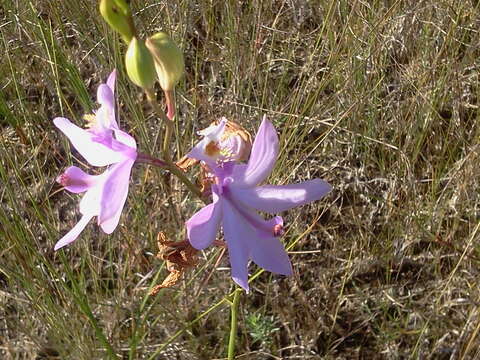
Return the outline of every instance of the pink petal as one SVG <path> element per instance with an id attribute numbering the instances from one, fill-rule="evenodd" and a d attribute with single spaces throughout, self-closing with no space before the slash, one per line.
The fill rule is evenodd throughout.
<path id="1" fill-rule="evenodd" d="M 121 143 L 134 150 L 136 150 L 137 146 L 135 139 L 127 133 L 123 131 L 118 129 L 114 129 L 115 137 L 117 141 Z"/>
<path id="2" fill-rule="evenodd" d="M 235 186 L 240 186 L 245 187 L 254 186 L 265 180 L 270 174 L 275 164 L 279 149 L 279 143 L 277 133 L 271 122 L 264 117 L 252 146 L 250 158 L 246 167 L 236 167 L 234 171 L 233 177 L 235 181 Z"/>
<path id="3" fill-rule="evenodd" d="M 115 93 L 115 89 L 116 75 L 117 73 L 115 68 L 110 74 L 108 78 L 107 79 L 106 83 L 110 88 L 113 94 Z"/>
<path id="4" fill-rule="evenodd" d="M 194 248 L 201 250 L 207 247 L 215 240 L 220 224 L 222 217 L 222 203 L 216 194 L 213 194 L 213 203 L 210 204 L 204 207 L 197 212 L 186 222 L 187 234 L 189 241 Z"/>
<path id="5" fill-rule="evenodd" d="M 61 248 L 67 245 L 76 240 L 79 235 L 84 229 L 93 216 L 94 215 L 83 215 L 79 222 L 66 234 L 55 244 L 54 249 L 56 251 Z"/>
<path id="6" fill-rule="evenodd" d="M 288 255 L 278 237 L 274 236 L 275 229 L 275 225 L 283 226 L 283 221 L 282 217 L 278 216 L 266 221 L 254 211 L 247 208 L 242 208 L 242 212 L 247 213 L 249 218 L 254 220 L 254 223 L 262 225 L 254 227 L 251 222 L 244 221 L 245 217 L 243 216 L 238 219 L 238 223 L 242 223 L 242 227 L 249 228 L 251 232 L 249 236 L 243 237 L 248 244 L 252 260 L 259 266 L 268 271 L 284 275 L 292 275 L 292 267 Z"/>
<path id="7" fill-rule="evenodd" d="M 229 258 L 231 266 L 231 275 L 233 280 L 240 286 L 248 292 L 249 291 L 248 280 L 248 262 L 250 255 L 249 245 L 250 241 L 249 240 L 252 236 L 256 237 L 250 226 L 238 213 L 230 204 L 228 200 L 224 200 L 223 203 L 223 228 L 229 254 Z"/>
<path id="8" fill-rule="evenodd" d="M 98 216 L 100 212 L 101 208 L 101 200 L 103 189 L 105 182 L 105 172 L 99 176 L 99 179 L 96 185 L 88 190 L 83 197 L 80 202 L 79 206 L 80 212 L 84 215 L 89 214 L 93 216 Z"/>
<path id="9" fill-rule="evenodd" d="M 197 132 L 199 135 L 203 135 L 204 137 L 200 142 L 195 145 L 187 155 L 190 158 L 197 159 L 195 160 L 203 161 L 213 167 L 220 153 L 213 152 L 208 154 L 207 146 L 212 143 L 219 147 L 222 136 L 224 132 L 227 120 L 223 117 L 218 125 L 212 125 L 203 130 Z"/>
<path id="10" fill-rule="evenodd" d="M 122 154 L 114 151 L 104 145 L 94 141 L 95 135 L 75 125 L 65 118 L 54 118 L 54 123 L 69 139 L 72 144 L 83 157 L 93 166 L 104 166 L 121 161 L 122 159 Z"/>
<path id="11" fill-rule="evenodd" d="M 67 168 L 65 172 L 57 178 L 57 181 L 69 191 L 75 193 L 79 193 L 84 192 L 96 185 L 101 177 L 89 175 L 79 168 L 75 166 L 70 166 L 72 167 Z"/>
<path id="12" fill-rule="evenodd" d="M 236 201 L 261 211 L 272 213 L 277 213 L 318 200 L 330 192 L 332 188 L 330 184 L 320 179 L 314 179 L 306 182 L 279 186 L 269 185 L 253 188 L 248 188 L 230 187 L 231 196 Z"/>
<path id="13" fill-rule="evenodd" d="M 100 84 L 97 90 L 97 100 L 100 105 L 104 106 L 108 109 L 112 111 L 112 114 L 114 114 L 115 100 L 114 95 L 112 90 L 109 86 L 105 84 Z"/>
<path id="14" fill-rule="evenodd" d="M 102 228 L 102 230 L 108 234 L 112 233 L 118 224 L 120 216 L 124 206 L 127 197 L 131 170 L 135 160 L 128 159 L 112 166 L 108 171 L 101 198 L 101 206 L 98 223 Z"/>

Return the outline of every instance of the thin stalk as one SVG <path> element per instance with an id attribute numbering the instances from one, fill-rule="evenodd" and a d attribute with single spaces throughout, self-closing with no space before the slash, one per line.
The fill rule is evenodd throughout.
<path id="1" fill-rule="evenodd" d="M 184 173 L 172 160 L 170 153 L 170 149 L 169 145 L 170 143 L 174 125 L 172 119 L 171 121 L 159 107 L 156 101 L 153 89 L 145 89 L 148 100 L 154 110 L 166 125 L 162 151 L 165 160 L 163 161 L 157 159 L 152 162 L 153 157 L 145 156 L 138 162 L 144 162 L 163 167 L 168 170 L 174 175 L 193 193 L 203 201 L 205 201 L 201 192 L 195 184 L 190 181 Z"/>
<path id="2" fill-rule="evenodd" d="M 189 180 L 182 170 L 177 167 L 174 163 L 167 163 L 167 169 L 173 174 L 181 181 L 183 182 L 185 186 L 201 200 L 205 203 L 205 200 L 202 193 L 198 187 Z"/>
<path id="3" fill-rule="evenodd" d="M 136 162 L 139 163 L 145 163 L 159 167 L 166 169 L 168 169 L 168 166 L 166 162 L 160 159 L 158 159 L 147 154 L 138 152 Z"/>
<path id="4" fill-rule="evenodd" d="M 164 138 L 162 150 L 163 155 L 166 162 L 172 162 L 170 151 L 170 141 L 173 130 L 174 125 L 172 120 L 168 118 L 166 114 L 161 110 L 156 101 L 155 94 L 153 89 L 145 89 L 146 94 L 149 102 L 154 110 L 164 123 L 166 128 Z"/>
<path id="5" fill-rule="evenodd" d="M 228 346 L 228 360 L 234 360 L 235 356 L 235 346 L 238 324 L 237 318 L 238 316 L 238 307 L 241 293 L 242 289 L 237 289 L 234 293 L 234 297 L 231 306 L 231 317 L 230 334 Z"/>

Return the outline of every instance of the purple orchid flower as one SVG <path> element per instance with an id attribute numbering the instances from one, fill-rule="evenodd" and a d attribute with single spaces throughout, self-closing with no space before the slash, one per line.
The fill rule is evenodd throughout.
<path id="1" fill-rule="evenodd" d="M 74 241 L 92 218 L 97 215 L 99 225 L 105 233 L 109 234 L 113 232 L 117 225 L 127 197 L 131 169 L 137 157 L 136 142 L 132 137 L 120 129 L 115 119 L 115 89 L 116 71 L 114 70 L 108 78 L 106 83 L 99 86 L 97 92 L 97 99 L 100 107 L 94 114 L 85 116 L 91 126 L 87 129 L 82 129 L 65 118 L 58 117 L 53 120 L 54 124 L 67 136 L 72 144 L 81 155 L 93 166 L 110 166 L 100 175 L 94 176 L 87 174 L 77 167 L 72 166 L 56 179 L 61 184 L 69 191 L 75 193 L 86 192 L 80 203 L 80 210 L 82 217 L 74 227 L 56 243 L 54 250 L 58 250 Z"/>
<path id="2" fill-rule="evenodd" d="M 205 138 L 192 149 L 189 156 L 205 162 L 214 174 L 216 182 L 212 187 L 213 202 L 197 212 L 186 222 L 187 236 L 192 246 L 199 250 L 206 248 L 215 240 L 218 229 L 222 226 L 227 244 L 233 280 L 248 292 L 248 263 L 250 259 L 259 266 L 269 271 L 284 275 L 292 275 L 291 263 L 283 245 L 278 238 L 282 233 L 283 219 L 279 216 L 266 221 L 257 214 L 256 210 L 271 213 L 278 213 L 320 199 L 331 190 L 331 186 L 320 178 L 296 184 L 276 186 L 272 185 L 256 186 L 268 177 L 274 166 L 279 150 L 278 136 L 272 124 L 264 117 L 252 147 L 251 155 L 247 164 L 239 164 L 231 161 L 223 162 L 218 160 L 221 149 L 219 140 L 224 126 L 223 122 L 203 134 Z"/>

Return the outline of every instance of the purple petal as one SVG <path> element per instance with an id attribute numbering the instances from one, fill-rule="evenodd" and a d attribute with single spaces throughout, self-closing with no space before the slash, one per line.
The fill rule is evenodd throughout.
<path id="1" fill-rule="evenodd" d="M 67 168 L 65 172 L 57 178 L 57 181 L 69 191 L 75 193 L 80 193 L 86 191 L 97 184 L 101 177 L 89 175 L 79 168 L 75 166 L 70 166 L 72 167 Z"/>
<path id="2" fill-rule="evenodd" d="M 332 188 L 330 184 L 320 179 L 315 179 L 301 183 L 277 186 L 273 185 L 269 185 L 253 188 L 245 188 L 231 187 L 230 192 L 233 199 L 238 202 L 261 211 L 272 213 L 280 212 L 318 200 L 330 192 Z"/>
<path id="3" fill-rule="evenodd" d="M 271 272 L 288 276 L 293 274 L 291 263 L 287 253 L 282 243 L 280 242 L 279 237 L 273 235 L 273 233 L 261 231 L 257 231 L 258 240 L 250 242 L 250 249 L 252 260 L 259 266 Z M 283 221 L 282 217 L 277 216 L 267 221 L 263 220 L 260 216 L 252 211 L 251 216 L 255 216 L 259 219 L 256 221 L 262 221 L 265 223 L 265 227 L 275 229 L 275 226 L 280 226 L 279 232 L 282 233 Z"/>
<path id="4" fill-rule="evenodd" d="M 96 133 L 100 133 L 111 132 L 111 131 L 119 128 L 115 118 L 115 110 L 113 106 L 103 103 L 100 107 L 95 113 L 96 121 L 95 125 L 92 127 Z M 102 87 L 108 91 L 111 90 L 105 85 L 103 84 L 98 88 Z"/>
<path id="5" fill-rule="evenodd" d="M 107 79 L 106 83 L 110 88 L 113 94 L 115 93 L 115 89 L 116 75 L 116 69 L 114 69 L 110 74 L 108 78 Z"/>
<path id="6" fill-rule="evenodd" d="M 251 252 L 252 260 L 259 266 L 271 272 L 288 276 L 293 274 L 291 263 L 287 253 L 283 245 L 278 238 L 272 236 L 268 237 L 263 237 L 258 241 L 252 243 Z"/>
<path id="7" fill-rule="evenodd" d="M 61 248 L 67 245 L 76 240 L 79 235 L 84 229 L 93 216 L 94 215 L 84 215 L 76 225 L 66 234 L 55 244 L 54 249 L 56 251 Z"/>
<path id="8" fill-rule="evenodd" d="M 137 146 L 135 139 L 127 133 L 121 130 L 117 129 L 114 130 L 116 140 L 121 143 L 133 150 L 136 150 Z"/>
<path id="9" fill-rule="evenodd" d="M 236 283 L 248 292 L 249 291 L 248 280 L 248 261 L 250 256 L 249 245 L 250 241 L 248 241 L 255 233 L 250 226 L 237 212 L 230 204 L 228 200 L 224 200 L 223 203 L 223 228 L 229 254 L 229 258 L 231 266 L 231 276 Z"/>
<path id="10" fill-rule="evenodd" d="M 235 181 L 235 186 L 247 187 L 256 185 L 265 180 L 271 172 L 275 164 L 279 149 L 279 143 L 277 133 L 271 122 L 264 117 L 260 126 L 252 147 L 250 158 L 246 167 L 237 167 L 234 171 L 233 177 Z"/>
<path id="11" fill-rule="evenodd" d="M 98 103 L 113 111 L 114 113 L 115 100 L 113 92 L 111 88 L 106 84 L 100 84 L 97 90 L 97 99 Z"/>
<path id="12" fill-rule="evenodd" d="M 131 170 L 135 160 L 128 159 L 114 165 L 108 170 L 108 174 L 105 181 L 101 198 L 101 207 L 98 222 L 104 232 L 108 234 L 112 233 L 118 224 L 120 216 L 128 194 L 128 190 Z"/>
<path id="13" fill-rule="evenodd" d="M 248 214 L 248 219 L 254 219 L 249 221 L 243 215 L 237 218 L 237 222 L 246 232 L 243 238 L 248 244 L 249 252 L 252 259 L 257 265 L 268 271 L 284 275 L 292 275 L 292 267 L 288 255 L 278 237 L 274 236 L 275 230 L 275 226 L 280 226 L 280 233 L 283 226 L 283 221 L 282 217 L 278 216 L 266 221 L 254 211 L 247 208 L 241 208 L 242 212 Z M 260 224 L 254 227 L 252 223 Z M 240 214 L 236 208 L 237 214 Z M 239 203 L 235 206 L 238 207 Z"/>
<path id="14" fill-rule="evenodd" d="M 122 154 L 115 152 L 104 145 L 94 141 L 95 135 L 75 125 L 65 118 L 54 118 L 54 123 L 68 138 L 77 151 L 93 166 L 104 166 L 121 161 L 122 159 Z"/>
<path id="15" fill-rule="evenodd" d="M 201 250 L 207 247 L 215 240 L 222 218 L 222 203 L 216 194 L 213 194 L 213 203 L 210 204 L 204 207 L 197 212 L 186 222 L 187 234 L 189 241 L 194 248 Z"/>

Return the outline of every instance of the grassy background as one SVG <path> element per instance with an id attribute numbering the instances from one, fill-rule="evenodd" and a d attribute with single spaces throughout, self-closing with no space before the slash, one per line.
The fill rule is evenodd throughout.
<path id="1" fill-rule="evenodd" d="M 142 34 L 163 30 L 171 33 L 185 51 L 186 75 L 177 92 L 179 116 L 175 146 L 178 158 L 197 140 L 193 133 L 224 114 L 254 132 L 263 113 L 268 115 L 281 133 L 281 156 L 269 182 L 279 184 L 320 177 L 330 182 L 335 190 L 322 201 L 284 214 L 289 228 L 282 240 L 293 245 L 291 254 L 296 276 L 287 278 L 264 273 L 253 281 L 251 294 L 242 297 L 237 352 L 241 359 L 478 359 L 480 355 L 479 263 L 480 259 L 479 106 L 480 13 L 478 1 L 356 1 L 170 1 L 131 1 Z M 156 257 L 156 234 L 162 229 L 170 239 L 183 239 L 182 223 L 200 206 L 175 180 L 152 168 L 136 165 L 127 204 L 116 232 L 108 237 L 91 224 L 73 246 L 54 254 L 52 245 L 78 221 L 78 197 L 60 189 L 54 180 L 69 164 L 86 165 L 54 127 L 51 119 L 61 114 L 81 124 L 83 115 L 95 108 L 95 89 L 114 67 L 119 69 L 120 124 L 135 136 L 143 152 L 158 153 L 161 137 L 159 122 L 138 90 L 127 81 L 122 62 L 125 46 L 100 18 L 95 1 L 4 0 L 0 6 L 0 357 L 4 359 L 211 359 L 224 357 L 229 328 L 229 308 L 224 299 L 233 288 L 225 257 L 215 269 L 218 249 L 206 251 L 198 268 L 188 273 L 181 283 L 151 299 L 145 293 L 168 274 Z"/>

